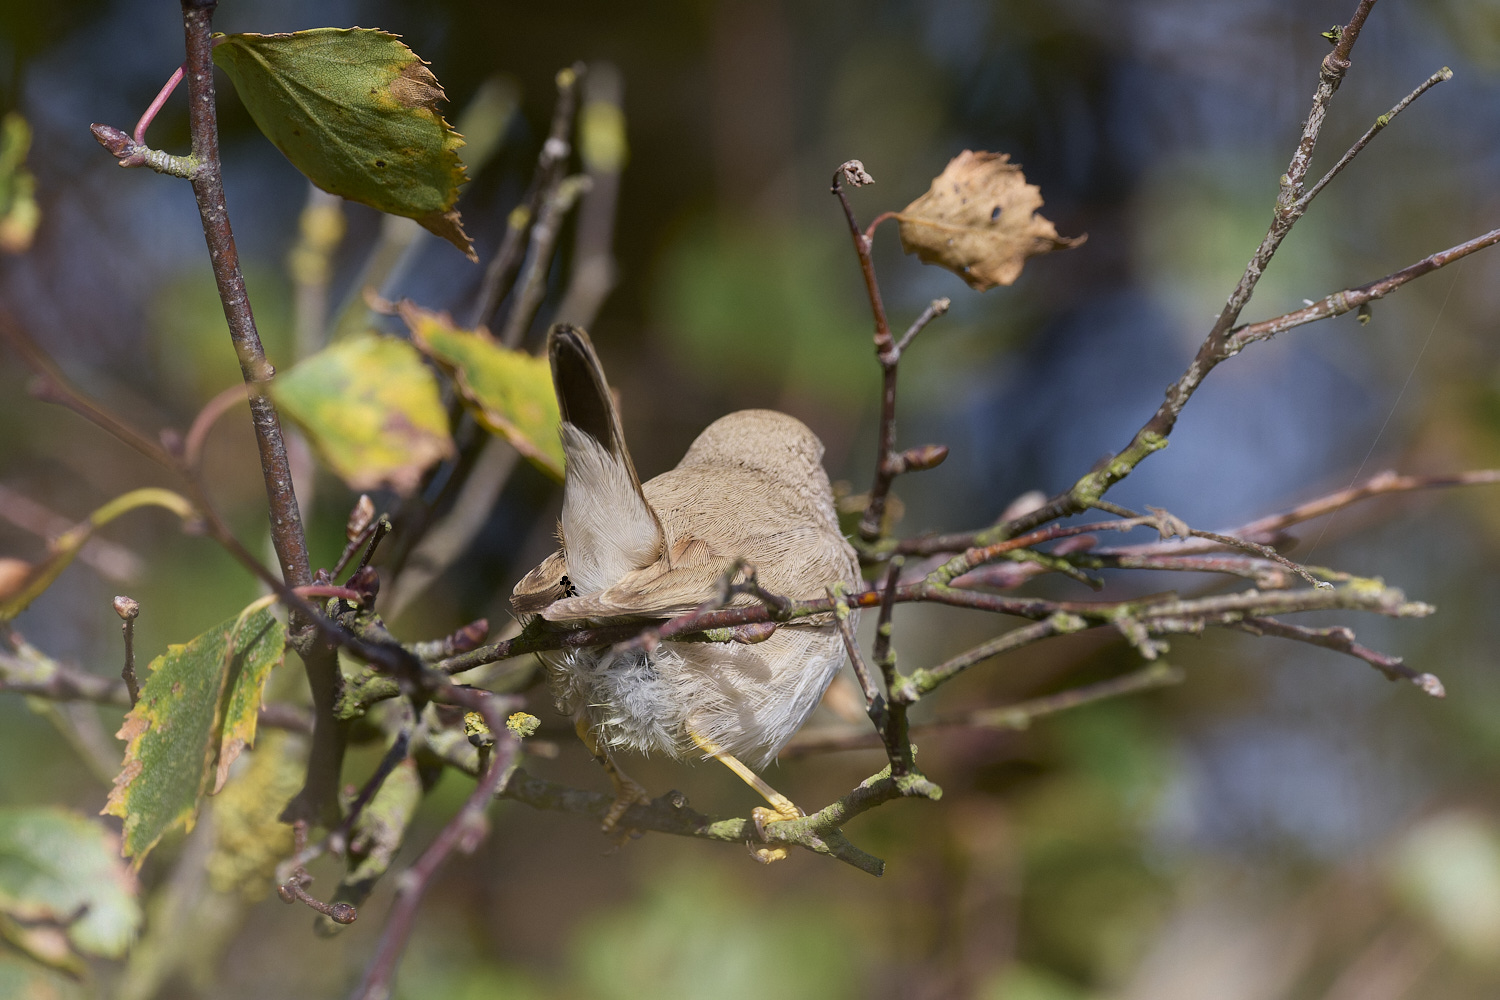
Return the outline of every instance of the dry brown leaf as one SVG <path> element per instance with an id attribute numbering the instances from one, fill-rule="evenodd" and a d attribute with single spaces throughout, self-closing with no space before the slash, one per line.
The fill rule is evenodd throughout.
<path id="1" fill-rule="evenodd" d="M 936 264 L 955 272 L 978 291 L 1015 282 L 1027 258 L 1083 243 L 1087 236 L 1060 238 L 1052 222 L 1036 213 L 1043 203 L 1038 186 L 1028 184 L 1020 167 L 1009 162 L 1009 155 L 966 150 L 951 160 L 926 193 L 897 214 L 903 251 L 917 254 L 924 263 Z"/>

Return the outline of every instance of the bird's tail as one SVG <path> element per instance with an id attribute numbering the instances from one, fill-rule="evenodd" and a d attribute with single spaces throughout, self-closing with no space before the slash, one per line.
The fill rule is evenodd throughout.
<path id="1" fill-rule="evenodd" d="M 566 459 L 566 472 L 562 524 L 569 579 L 580 594 L 607 588 L 626 572 L 647 566 L 658 558 L 665 543 L 660 523 L 645 498 L 624 439 L 619 412 L 590 339 L 581 328 L 559 324 L 548 333 L 548 352 L 563 423 L 561 430 Z"/>

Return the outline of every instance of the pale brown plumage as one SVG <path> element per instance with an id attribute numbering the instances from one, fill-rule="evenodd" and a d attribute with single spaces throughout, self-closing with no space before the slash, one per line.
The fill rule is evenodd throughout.
<path id="1" fill-rule="evenodd" d="M 559 326 L 549 336 L 549 353 L 564 421 L 562 432 L 567 461 L 560 548 L 521 580 L 512 597 L 517 613 L 558 622 L 631 618 L 670 618 L 714 599 L 725 575 L 741 560 L 753 567 L 764 590 L 795 599 L 818 599 L 836 582 L 852 587 L 860 580 L 855 553 L 839 532 L 828 478 L 821 465 L 822 445 L 811 431 L 791 416 L 767 410 L 744 410 L 718 419 L 700 434 L 677 467 L 641 485 L 625 446 L 619 417 L 591 345 L 583 331 Z M 785 624 L 761 644 L 664 642 L 653 652 L 616 653 L 605 647 L 547 654 L 550 687 L 561 711 L 584 719 L 596 748 L 688 754 L 741 755 L 759 767 L 769 762 L 810 714 L 843 662 L 842 642 L 829 616 Z M 750 595 L 737 595 L 734 604 L 756 603 Z"/>

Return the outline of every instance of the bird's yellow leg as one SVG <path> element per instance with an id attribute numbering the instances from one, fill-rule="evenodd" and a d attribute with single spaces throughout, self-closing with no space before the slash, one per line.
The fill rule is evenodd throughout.
<path id="1" fill-rule="evenodd" d="M 575 721 L 575 731 L 593 756 L 604 768 L 615 790 L 615 800 L 606 814 L 602 823 L 604 833 L 612 833 L 625 812 L 634 804 L 649 804 L 651 799 L 645 788 L 626 774 L 613 759 L 609 752 L 599 745 L 585 717 L 580 715 Z"/>
<path id="2" fill-rule="evenodd" d="M 773 808 L 757 807 L 752 810 L 752 818 L 760 835 L 764 837 L 766 824 L 800 818 L 806 815 L 788 798 L 773 788 L 745 764 L 732 755 L 724 752 L 711 740 L 689 730 L 689 734 L 699 748 L 723 764 L 763 796 Z M 786 847 L 766 847 L 752 850 L 752 855 L 761 862 L 768 863 L 785 859 L 790 854 Z"/>

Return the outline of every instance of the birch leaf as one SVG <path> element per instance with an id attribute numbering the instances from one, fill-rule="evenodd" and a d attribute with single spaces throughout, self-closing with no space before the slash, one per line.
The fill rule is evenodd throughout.
<path id="1" fill-rule="evenodd" d="M 219 37 L 213 60 L 227 73 L 257 126 L 313 184 L 327 191 L 392 214 L 411 218 L 478 261 L 455 208 L 459 186 L 468 179 L 457 151 L 465 143 L 436 110 L 446 96 L 426 64 L 394 35 L 374 29 L 322 28 L 284 34 L 235 34 Z"/>
<path id="2" fill-rule="evenodd" d="M 306 432 L 321 457 L 354 491 L 368 491 L 388 486 L 404 496 L 416 488 L 426 468 L 455 452 L 437 379 L 408 341 L 368 334 L 341 341 L 309 357 L 278 378 L 272 386 L 275 400 Z"/>
<path id="3" fill-rule="evenodd" d="M 427 311 L 405 302 L 399 308 L 417 346 L 453 376 L 474 418 L 489 430 L 505 437 L 517 450 L 541 470 L 559 481 L 563 478 L 563 454 L 558 431 L 561 420 L 547 359 L 503 347 L 484 330 L 473 331 L 456 328 L 446 315 Z"/>
<path id="4" fill-rule="evenodd" d="M 897 214 L 903 251 L 917 254 L 924 263 L 936 264 L 954 272 L 977 291 L 1014 283 L 1029 257 L 1080 245 L 1087 237 L 1060 238 L 1052 222 L 1036 213 L 1043 203 L 1038 187 L 1027 183 L 1020 167 L 1010 163 L 1008 154 L 966 151 L 952 159 L 927 192 Z"/>
<path id="5" fill-rule="evenodd" d="M 253 742 L 256 716 L 267 675 L 284 657 L 285 627 L 263 607 L 215 626 L 184 645 L 172 645 L 152 662 L 138 702 L 129 712 L 117 737 L 128 742 L 122 767 L 102 813 L 123 818 L 123 853 L 132 859 L 136 869 L 163 835 L 179 825 L 191 830 L 202 798 L 213 784 L 220 759 Z"/>

